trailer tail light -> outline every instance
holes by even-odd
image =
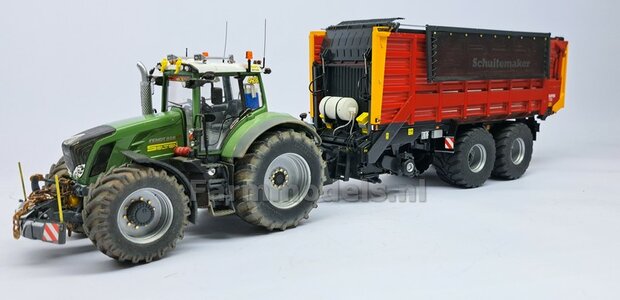
[[[439,129],[438,129],[431,131],[431,138],[433,138],[434,139],[443,137],[443,130]]]

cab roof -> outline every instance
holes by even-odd
[[[222,63],[222,59],[214,59],[196,60],[193,58],[176,58],[181,60],[181,70],[186,71],[197,72],[201,74],[209,72],[218,73],[228,73],[247,72],[247,63],[245,64],[238,63],[225,60]],[[169,71],[176,71],[176,64],[172,63],[168,63],[166,70]],[[157,63],[156,71],[161,71],[161,63]],[[190,67],[187,70],[186,67]],[[254,64],[253,67],[254,70]]]

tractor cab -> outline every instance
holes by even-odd
[[[161,62],[151,71],[152,81],[156,85],[161,86],[161,111],[167,111],[174,107],[182,108],[185,113],[188,132],[201,132],[205,133],[200,139],[194,134],[189,134],[188,138],[196,137],[201,149],[210,152],[218,152],[228,134],[240,118],[262,108],[264,103],[263,99],[260,62],[236,63],[233,56],[227,58],[217,57],[209,57],[208,53],[204,52],[191,58],[183,58],[170,55]]]

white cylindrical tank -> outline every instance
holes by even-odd
[[[327,118],[332,119],[337,119],[345,121],[350,121],[356,117],[359,109],[357,102],[354,98],[346,97],[329,96],[325,96],[319,103],[319,112]]]

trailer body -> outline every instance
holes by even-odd
[[[543,119],[564,107],[565,83],[568,42],[560,37],[552,37],[547,33],[537,33],[431,26],[420,29],[406,28],[397,23],[397,19],[377,19],[373,20],[347,21],[323,30],[310,32],[310,78],[311,82],[310,111],[314,124],[325,142],[328,155],[337,157],[331,165],[331,174],[337,179],[357,178],[362,179],[374,178],[376,174],[399,171],[385,167],[382,157],[391,156],[398,160],[402,146],[409,144],[412,148],[430,152],[455,150],[445,147],[444,139],[456,136],[460,126],[489,126],[510,120],[527,124],[534,136],[539,127],[534,117]],[[321,101],[325,96],[354,98],[358,104],[356,119],[360,134],[355,136],[353,129],[344,140],[330,129],[343,125],[344,121],[329,118],[319,113]],[[348,170],[333,165],[342,163],[345,159]],[[349,150],[363,144],[359,153]],[[340,155],[347,152],[349,158]]]

